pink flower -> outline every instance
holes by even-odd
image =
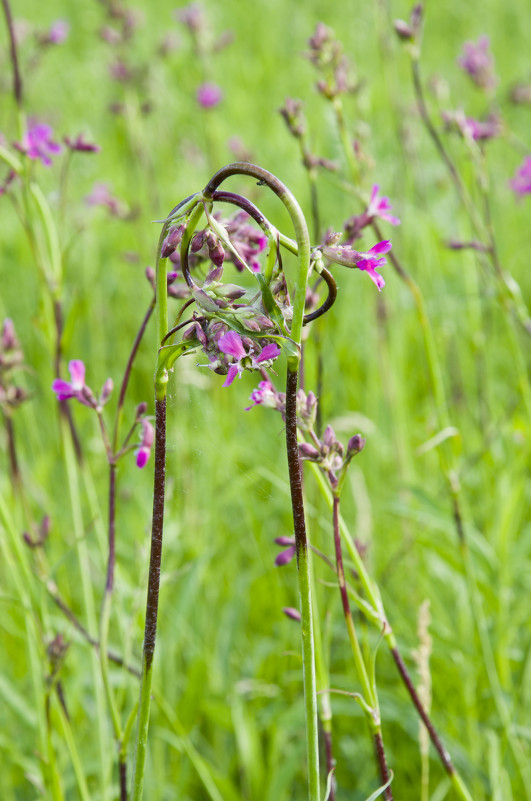
[[[142,426],[142,437],[140,447],[135,451],[136,457],[136,464],[138,468],[142,469],[148,462],[154,440],[154,434],[155,434],[153,425],[144,417],[141,422]]]
[[[119,216],[120,212],[120,203],[118,199],[111,195],[108,184],[104,183],[95,183],[91,193],[84,199],[88,206],[98,206],[98,205],[107,207],[112,215]]]
[[[527,156],[522,164],[516,172],[515,177],[510,182],[510,186],[517,195],[522,196],[527,194],[531,194],[531,156]]]
[[[266,362],[277,358],[280,354],[280,349],[276,344],[272,343],[267,345],[255,356],[252,351],[252,347],[248,353],[245,349],[241,337],[237,332],[231,330],[219,338],[218,343],[219,350],[229,356],[232,356],[235,361],[229,367],[226,379],[223,386],[230,386],[237,375],[241,375],[245,368],[256,369],[260,367]]]
[[[56,394],[59,402],[74,397],[79,398],[79,395],[85,386],[85,366],[82,360],[71,360],[68,365],[71,378],[71,383],[61,379],[55,379],[52,385],[52,389]]]
[[[206,82],[198,87],[196,95],[198,103],[204,108],[207,109],[215,107],[221,102],[223,95],[221,88],[217,84]]]
[[[349,246],[322,246],[322,252],[324,256],[334,262],[350,268],[354,267],[367,272],[379,291],[385,286],[385,282],[383,278],[375,269],[386,264],[386,259],[382,256],[390,251],[392,246],[390,240],[385,240],[378,243],[366,252],[359,252]]]
[[[489,52],[490,42],[488,36],[480,36],[477,43],[471,41],[465,42],[462,55],[457,62],[468,74],[477,86],[484,89],[490,89],[494,87],[497,81],[494,71],[494,62],[492,54]]]
[[[391,204],[389,198],[385,196],[379,196],[379,185],[373,185],[369,206],[368,205],[367,214],[371,221],[377,216],[395,226],[401,223],[400,219],[390,214]]]
[[[47,41],[49,44],[58,45],[63,43],[68,36],[70,29],[70,25],[66,20],[58,19],[51,26],[47,35]]]
[[[26,154],[30,159],[35,160],[40,159],[45,166],[50,166],[52,162],[49,154],[57,154],[61,152],[61,146],[52,141],[52,128],[47,125],[39,123],[32,124],[25,134],[21,144],[17,143],[15,145],[17,149]]]
[[[75,140],[68,137],[64,137],[64,141],[66,145],[69,149],[73,151],[86,152],[101,152],[101,147],[95,144],[90,143],[84,140],[84,134],[79,134]]]

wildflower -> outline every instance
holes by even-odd
[[[216,84],[207,82],[202,84],[198,87],[196,95],[199,105],[206,109],[212,108],[218,105],[221,101],[223,97],[222,89]]]
[[[62,44],[68,36],[70,29],[69,23],[63,19],[57,19],[51,26],[46,37],[46,43],[54,45]]]
[[[257,257],[267,247],[267,238],[263,232],[258,230],[248,222],[250,216],[243,211],[238,213],[226,223],[226,229],[230,239],[234,247],[244,262],[248,265],[252,272],[257,273],[262,269]],[[233,252],[228,252],[227,257],[240,272],[244,269],[241,263]]]
[[[386,221],[395,226],[400,224],[400,219],[390,214],[391,204],[389,198],[385,196],[379,196],[379,185],[373,185],[371,196],[368,208],[366,212],[369,218],[369,222],[378,217]]]
[[[515,177],[510,181],[510,185],[514,192],[519,196],[523,196],[527,194],[531,194],[531,156],[527,156],[522,164],[516,172]]]
[[[497,81],[494,71],[494,62],[492,54],[489,52],[490,42],[488,36],[480,36],[477,43],[469,41],[464,43],[463,54],[457,62],[468,74],[477,86],[483,89],[493,89]]]
[[[141,422],[142,426],[142,437],[140,447],[135,451],[136,457],[136,464],[138,468],[142,469],[148,462],[154,440],[154,428],[150,421],[145,418],[143,418]]]
[[[20,151],[26,154],[30,159],[35,160],[40,159],[45,166],[50,166],[52,162],[49,154],[57,154],[61,152],[61,146],[52,140],[52,127],[41,123],[35,123],[29,127],[25,134],[22,143],[15,143],[15,147]]]
[[[64,137],[64,141],[66,145],[71,151],[88,152],[101,152],[101,147],[95,144],[90,143],[85,141],[83,134],[79,134],[76,139],[72,139],[69,137]]]
[[[379,291],[386,285],[383,277],[375,270],[386,264],[386,259],[382,256],[391,250],[392,246],[390,240],[384,240],[374,246],[368,252],[359,252],[348,246],[323,246],[321,249],[324,256],[332,261],[343,265],[350,268],[355,267],[366,272],[377,287]]]
[[[53,380],[52,389],[57,394],[57,400],[62,401],[74,397],[80,399],[80,395],[85,386],[85,376],[86,370],[83,361],[79,360],[71,360],[68,365],[71,378],[70,382],[60,379]]]
[[[246,367],[253,369],[258,369],[263,366],[265,362],[270,361],[278,357],[280,353],[280,349],[276,344],[272,343],[267,345],[255,356],[252,351],[254,346],[252,345],[249,353],[246,351],[242,340],[240,336],[237,332],[230,330],[218,339],[218,349],[227,355],[233,357],[234,361],[230,366],[227,373],[227,377],[223,385],[225,387],[231,385],[235,377],[241,374]]]
[[[121,205],[118,199],[111,195],[108,184],[104,183],[95,183],[91,193],[84,199],[88,206],[98,206],[98,205],[107,207],[111,214],[118,217],[120,214]]]

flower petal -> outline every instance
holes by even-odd
[[[281,352],[280,348],[274,343],[266,345],[254,360],[257,362],[261,362],[277,358]]]
[[[52,390],[56,393],[58,401],[62,401],[75,396],[76,393],[71,384],[62,379],[55,379],[52,384]]]
[[[85,385],[85,366],[82,360],[71,360],[68,366],[72,381],[72,387],[74,390],[78,390],[82,389]]]
[[[239,360],[246,356],[246,352],[243,345],[240,335],[236,332],[231,330],[218,339],[218,346],[221,351]]]
[[[222,386],[227,387],[231,385],[236,376],[242,372],[242,367],[238,364],[234,364],[229,367],[226,379]]]

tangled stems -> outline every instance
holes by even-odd
[[[316,682],[308,544],[306,535],[301,473],[298,456],[296,402],[302,332],[310,258],[310,243],[306,222],[298,203],[286,187],[272,174],[257,166],[242,162],[229,165],[216,173],[202,192],[187,198],[174,208],[164,222],[158,245],[156,285],[157,342],[160,347],[155,377],[156,413],[155,468],[151,552],[148,585],[137,739],[133,780],[133,801],[140,801],[142,797],[150,710],[153,661],[156,637],[162,544],[164,505],[166,418],[166,395],[169,369],[187,345],[164,345],[169,338],[167,312],[167,277],[165,261],[161,256],[161,247],[172,221],[179,217],[186,217],[181,243],[181,264],[184,277],[193,293],[197,288],[188,270],[188,250],[194,230],[204,212],[208,215],[214,199],[234,202],[234,196],[215,197],[216,190],[225,179],[233,175],[246,175],[269,187],[283,202],[292,220],[296,237],[296,245],[286,238],[278,236],[279,241],[297,254],[299,265],[295,287],[293,313],[290,335],[292,346],[288,351],[286,405],[286,438],[295,534],[297,546],[299,585],[301,599],[303,646],[303,675],[305,699],[309,786],[309,801],[320,801]],[[330,276],[328,306],[333,302],[335,285]],[[266,224],[265,217],[258,224]]]
[[[301,621],[303,660],[303,676],[305,700],[309,795],[309,801],[319,801],[320,797],[315,654],[312,612],[309,557],[302,488],[302,480],[298,453],[296,401],[302,332],[310,256],[310,245],[307,224],[299,205],[289,190],[272,174],[257,166],[241,162],[229,165],[216,173],[206,187],[203,193],[205,199],[211,198],[222,181],[234,174],[247,175],[268,186],[284,204],[290,216],[295,232],[299,265],[295,291],[291,337],[298,349],[298,355],[288,356],[286,392],[286,443],[298,566],[299,588],[301,603]]]

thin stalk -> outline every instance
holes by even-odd
[[[364,696],[371,709],[371,714],[367,716],[374,744],[377,762],[383,784],[388,783],[391,777],[387,763],[383,741],[378,700],[375,688],[371,682],[359,644],[349,603],[343,564],[339,519],[340,511],[340,496],[334,492],[333,503],[333,525],[337,575],[344,616],[357,674],[362,687]],[[393,795],[390,785],[384,790],[384,798],[388,801],[393,801]]]
[[[151,697],[153,665],[157,626],[164,511],[166,454],[166,397],[156,400],[156,424],[153,508],[151,546],[147,597],[140,697],[138,716],[138,727],[133,782],[132,801],[142,801]]]
[[[116,464],[112,461],[109,467],[110,471],[109,484],[108,540],[108,560],[106,582],[101,606],[99,636],[99,651],[102,679],[108,707],[110,713],[118,754],[121,755],[121,744],[123,733],[121,719],[109,678],[108,641],[114,579],[115,557],[115,517],[116,495]],[[119,769],[121,793],[121,797],[127,797],[125,778],[126,768],[125,764],[119,759]]]
[[[136,356],[147,326],[155,307],[155,297],[153,297],[140,326],[134,341],[125,370],[121,385],[116,413],[112,444],[113,452],[116,453],[118,446],[119,433],[123,412],[123,407],[133,365]]]
[[[10,52],[10,56],[13,74],[13,96],[16,104],[19,110],[23,107],[23,91],[21,74],[19,68],[15,34],[11,12],[8,0],[2,0],[2,3],[8,32]]]
[[[338,513],[338,520],[340,533],[343,538],[357,574],[369,601],[369,610],[363,602],[358,605],[369,621],[382,630],[384,639],[393,656],[401,677],[414,705],[426,726],[433,744],[441,760],[442,765],[448,774],[459,797],[463,801],[471,801],[471,796],[465,783],[455,767],[448,752],[444,747],[432,721],[419,698],[406,666],[400,654],[395,636],[385,613],[379,590],[370,577],[345,523]],[[326,479],[315,462],[307,462],[312,470],[329,508],[333,510],[333,496]]]
[[[64,430],[63,420],[63,444],[68,487],[71,505],[75,543],[85,613],[89,629],[96,630],[96,607],[89,568],[90,560],[83,527],[80,497],[79,498],[78,468],[72,447],[71,440]],[[100,672],[95,655],[92,659],[93,683],[95,688],[97,716],[99,730],[100,762],[101,777],[103,797],[107,797],[107,767],[108,751],[106,747],[105,722],[105,703],[98,678]]]
[[[317,715],[315,659],[308,543],[306,532],[302,486],[297,437],[297,416],[296,403],[298,374],[288,368],[286,390],[286,443],[297,558],[301,609],[301,621],[303,664],[303,673],[306,719],[308,771],[309,777],[309,801],[320,801],[318,734]]]

